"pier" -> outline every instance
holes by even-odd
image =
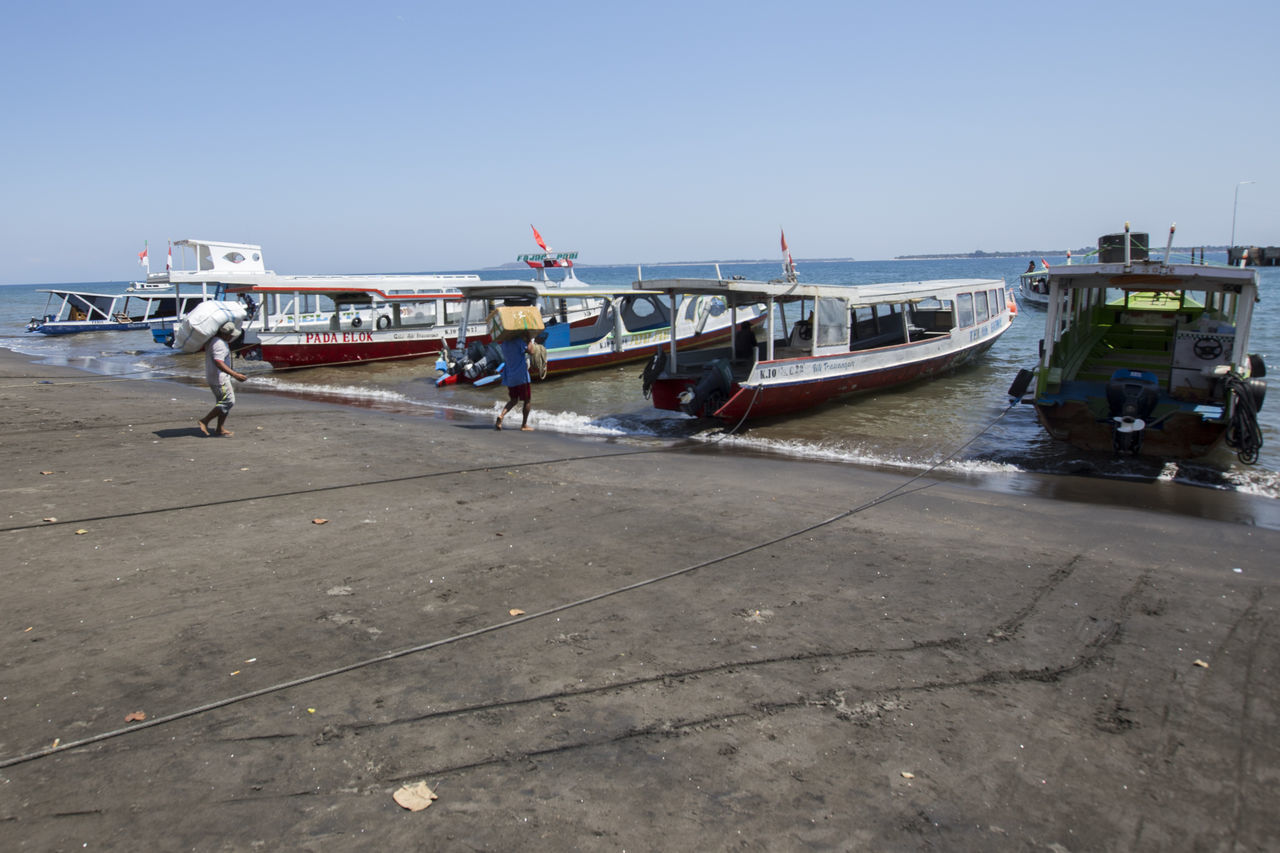
[[[1280,247],[1272,246],[1265,247],[1233,246],[1228,249],[1228,262],[1232,265],[1238,265],[1243,257],[1246,266],[1280,266]]]

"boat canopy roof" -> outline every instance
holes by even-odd
[[[740,279],[654,279],[634,282],[633,287],[638,290],[652,290],[664,292],[722,296],[730,305],[754,304],[769,299],[783,302],[824,298],[840,298],[854,306],[922,301],[930,298],[950,299],[957,293],[1005,286],[1001,279],[957,279],[852,285],[806,284],[781,280],[765,282]]]
[[[80,291],[57,289],[41,289],[36,292],[47,293],[61,297],[73,296],[88,299],[105,299],[110,300],[123,298],[126,294],[105,294],[93,292]]]
[[[634,287],[629,285],[614,286],[586,284],[576,279],[562,281],[540,280],[480,281],[458,286],[467,298],[484,298],[488,299],[545,297],[558,298],[616,298],[641,291],[655,294],[661,292],[656,289]]]
[[[226,288],[228,293],[289,293],[298,292],[348,298],[358,294],[390,300],[411,301],[428,298],[457,297],[459,286],[480,281],[478,276],[468,274],[412,275],[408,274],[283,276],[268,272],[251,278],[238,278]]]
[[[1193,290],[1213,292],[1239,292],[1242,287],[1249,285],[1257,286],[1258,276],[1255,268],[1232,267],[1197,264],[1165,264],[1157,260],[1147,261],[1136,261],[1127,266],[1122,263],[1057,265],[1048,269],[1051,286],[1069,289],[1115,288],[1140,291],[1157,290]]]

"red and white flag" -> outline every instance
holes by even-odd
[[[170,242],[168,246],[168,255],[166,263],[166,271],[170,271],[172,268],[172,243]]]
[[[139,264],[142,266],[148,266],[148,249],[146,244],[144,241],[144,249],[138,253]]]
[[[531,225],[535,241],[544,251],[547,251],[547,247],[545,242],[539,233],[536,228]]]
[[[1048,269],[1050,265],[1048,263],[1043,257],[1041,260],[1042,266],[1046,269]]]
[[[784,257],[784,271],[789,279],[794,280],[795,274],[795,266],[789,250],[785,236],[785,232],[780,226],[781,240],[781,247]]]

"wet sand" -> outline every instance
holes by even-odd
[[[5,583],[0,636],[0,838],[7,849],[758,850],[841,849],[1264,850],[1275,843],[1280,750],[1274,735],[1280,691],[1276,612],[1280,533],[1193,509],[1216,494],[1152,501],[1154,484],[1080,480],[1066,500],[819,464],[493,430],[491,421],[419,418],[252,393],[250,381],[228,421],[234,439],[203,438],[195,425],[212,400],[200,386],[102,378],[0,352],[0,421],[5,467],[0,518]],[[424,780],[440,797],[424,812],[402,810],[392,792]],[[1236,495],[1230,517],[1265,518],[1272,505]]]

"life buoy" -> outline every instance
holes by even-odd
[[[352,328],[359,328],[362,324],[362,318],[358,315],[352,319],[351,324]]]
[[[390,315],[380,315],[376,322],[377,329],[385,329],[390,327],[392,321]]]

